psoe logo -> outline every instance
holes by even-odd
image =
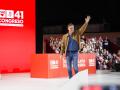
[[[24,11],[18,10],[19,11],[12,10],[8,10],[0,9],[0,26],[9,26],[22,27],[24,26]]]
[[[89,61],[89,66],[95,66],[96,64],[95,59],[91,59],[87,60]]]
[[[58,60],[50,60],[50,69],[58,69],[59,68],[59,64]]]
[[[86,67],[86,64],[85,59],[78,59],[78,67]]]

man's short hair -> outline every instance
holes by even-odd
[[[71,26],[75,26],[74,25],[73,23],[69,23],[67,26],[67,27]]]

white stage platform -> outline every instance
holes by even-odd
[[[70,80],[67,78],[54,78],[50,79],[34,78],[30,78],[30,73],[20,73],[6,74],[2,74],[2,79],[0,81],[0,90],[79,90],[78,88],[82,86],[82,85],[93,84],[109,85],[114,84],[120,84],[120,72],[101,71],[97,71],[97,74],[95,75],[89,75],[88,77],[87,71],[84,71],[79,73],[71,79]]]

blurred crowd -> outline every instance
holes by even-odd
[[[81,36],[80,45],[80,52],[83,53],[95,53],[96,55],[96,68],[102,70],[106,70],[119,71],[120,69],[120,50],[118,50],[118,53],[110,52],[110,48],[111,49],[109,45],[109,41],[107,37],[103,39],[101,36],[98,38],[94,37],[90,38],[86,38],[85,36]],[[55,53],[60,53],[61,43],[61,38],[57,38],[56,36],[56,38],[52,37],[50,37],[49,44],[52,49],[53,49]]]
[[[54,50],[55,53],[60,53],[61,47],[61,38],[57,38],[56,36],[56,38],[52,37],[50,37],[49,43],[50,47]]]

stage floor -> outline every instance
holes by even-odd
[[[81,73],[76,77],[78,78],[74,77],[74,78],[70,80],[67,78],[54,78],[50,79],[36,78],[30,78],[30,73],[20,73],[6,74],[2,74],[2,79],[0,81],[0,90],[69,90],[67,89],[72,90],[80,90],[73,87],[78,87],[78,84],[80,88],[83,85],[89,84],[93,84],[97,85],[97,84],[101,85],[103,84],[107,85],[109,84],[111,85],[116,84],[120,84],[120,72],[101,71],[97,71],[97,74],[93,75],[88,75],[90,76],[85,75],[86,72]]]

